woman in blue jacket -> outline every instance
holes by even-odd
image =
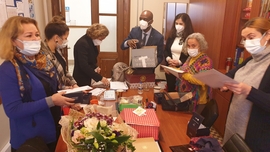
[[[37,22],[33,19],[19,16],[15,16],[8,19],[1,28],[0,35],[0,58],[5,60],[0,67],[0,96],[2,99],[4,109],[6,114],[9,118],[10,126],[10,141],[12,149],[12,152],[15,151],[28,139],[39,136],[46,142],[51,151],[54,151],[57,142],[54,123],[52,115],[50,111],[50,107],[57,106],[72,105],[74,100],[63,96],[64,93],[57,93],[59,81],[59,78],[53,65],[46,56],[43,51],[40,51],[41,43]]]

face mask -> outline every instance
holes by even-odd
[[[196,57],[198,54],[198,49],[188,49],[188,52],[189,56],[194,57]]]
[[[244,44],[244,46],[249,53],[252,54],[256,54],[262,51],[266,48],[267,40],[263,46],[262,47],[260,42],[263,37],[263,36],[260,38],[258,38],[250,40],[246,40]]]
[[[95,46],[101,45],[102,41],[98,39],[94,39],[93,42]]]
[[[22,49],[18,47],[17,47],[20,51],[23,54],[29,56],[33,56],[39,53],[41,46],[41,42],[40,40],[32,41],[24,41],[17,39],[17,40],[23,44],[23,48],[25,49]]]
[[[63,43],[61,44],[57,43],[57,48],[61,49],[65,48],[68,44],[68,40],[63,40]]]
[[[177,33],[182,32],[184,30],[184,26],[182,25],[175,25],[175,27],[177,31]]]
[[[140,26],[141,30],[145,30],[148,26],[148,22],[143,20],[140,20],[139,24],[140,22]]]

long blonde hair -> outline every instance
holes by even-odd
[[[5,60],[10,60],[14,58],[14,53],[16,49],[14,45],[13,47],[13,41],[17,39],[18,36],[24,32],[24,30],[22,24],[34,24],[38,30],[39,31],[36,20],[27,17],[15,16],[13,17],[11,17],[5,22],[0,31],[0,58],[4,59]]]

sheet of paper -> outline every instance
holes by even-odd
[[[126,83],[126,82],[115,81],[111,81],[110,84],[110,89],[115,90],[127,90],[128,88],[128,87]]]
[[[80,87],[71,89],[60,90],[57,92],[61,92],[66,91],[66,94],[77,92],[82,91],[89,90],[93,88],[89,86],[84,86]]]
[[[163,65],[160,66],[163,67],[163,68],[168,70],[169,72],[175,76],[175,77],[180,78],[179,75],[179,74],[184,73],[184,71],[171,67]]]
[[[103,93],[106,89],[102,88],[96,88],[90,91],[92,94],[92,96],[98,96]]]
[[[238,82],[231,78],[218,71],[214,69],[212,69],[210,70],[196,74],[193,77],[203,82],[209,86],[213,88],[219,88],[223,87],[225,82],[235,83],[239,83]]]

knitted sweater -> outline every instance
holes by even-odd
[[[269,63],[264,63],[269,65],[265,72],[266,73],[259,73],[257,74],[262,74],[263,76],[260,82],[258,89],[252,88],[249,94],[246,98],[248,100],[253,103],[251,110],[246,132],[245,140],[249,147],[255,152],[264,152],[269,151],[270,147],[270,75],[270,67]],[[252,58],[253,57],[248,57],[242,64],[231,70],[226,74],[230,77],[234,78],[235,73],[241,68],[245,66]],[[265,50],[270,51],[269,47]]]

